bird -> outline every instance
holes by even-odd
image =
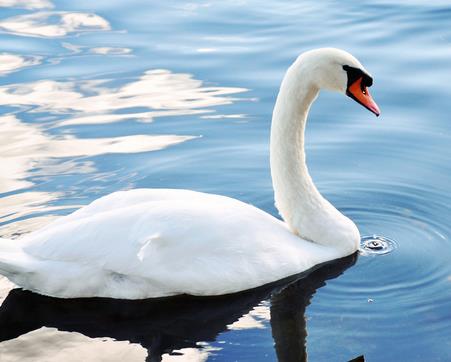
[[[225,196],[182,189],[135,189],[115,192],[102,197],[66,216],[59,218],[40,229],[13,240],[0,238],[0,273],[21,288],[44,295],[61,298],[81,298],[100,297],[122,299],[141,299],[166,297],[178,295],[211,296],[231,294],[255,288],[309,270],[323,263],[353,254],[359,249],[360,233],[354,222],[340,212],[319,193],[308,171],[304,146],[306,122],[310,107],[322,90],[336,91],[348,96],[378,116],[381,112],[367,89],[373,84],[373,78],[358,60],[348,52],[334,48],[321,48],[307,51],[298,56],[283,78],[273,111],[270,138],[270,164],[275,203],[280,215],[280,219],[247,203]]]

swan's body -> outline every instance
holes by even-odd
[[[197,295],[214,295],[231,293],[265,284],[308,269],[316,264],[342,256],[334,249],[304,241],[289,231],[284,223],[268,214],[250,205],[227,197],[184,190],[150,189],[139,189],[128,191],[117,192],[102,198],[66,217],[61,218],[47,227],[16,242],[18,249],[2,253],[0,257],[0,270],[5,259],[8,264],[13,257],[17,273],[7,276],[21,286],[44,294],[63,297],[85,297],[94,295],[119,298],[139,298],[163,296],[186,293]]]
[[[0,272],[21,287],[48,295],[60,297],[90,297],[94,296],[135,299],[183,294],[202,295],[221,295],[252,288],[310,269],[314,265],[351,254],[357,250],[360,238],[357,227],[320,195],[308,173],[304,152],[304,130],[308,109],[322,87],[346,92],[346,72],[340,73],[333,67],[347,66],[364,70],[360,63],[348,53],[334,49],[321,49],[302,54],[286,73],[274,110],[271,134],[271,170],[275,191],[276,204],[286,223],[248,204],[227,197],[184,190],[156,189],[142,189],[117,192],[101,198],[75,212],[15,241],[0,239]]]

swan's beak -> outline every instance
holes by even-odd
[[[376,116],[380,116],[380,111],[378,106],[372,98],[366,86],[362,84],[362,77],[361,77],[349,86],[346,91],[346,94],[353,99],[375,114]]]

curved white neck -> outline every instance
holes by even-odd
[[[319,94],[319,89],[314,83],[311,70],[298,59],[288,70],[283,80],[274,109],[271,130],[270,153],[271,172],[275,196],[276,205],[281,215],[291,230],[302,238],[320,244],[337,246],[354,251],[360,238],[356,226],[325,199],[321,195],[315,186],[307,168],[304,146],[304,135],[307,117],[311,105]]]

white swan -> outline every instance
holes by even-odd
[[[302,54],[288,70],[283,80],[274,110],[271,130],[270,159],[276,204],[285,223],[250,205],[228,197],[178,189],[140,189],[116,192],[101,198],[71,214],[17,240],[0,239],[0,273],[21,287],[43,294],[58,297],[108,297],[134,299],[185,294],[208,296],[232,293],[256,287],[306,270],[317,264],[352,254],[358,249],[360,237],[357,227],[320,195],[308,173],[304,151],[304,129],[309,108],[322,88],[346,93],[378,116],[379,110],[366,89],[372,84],[372,78],[353,56],[341,50],[328,48],[313,50]]]

